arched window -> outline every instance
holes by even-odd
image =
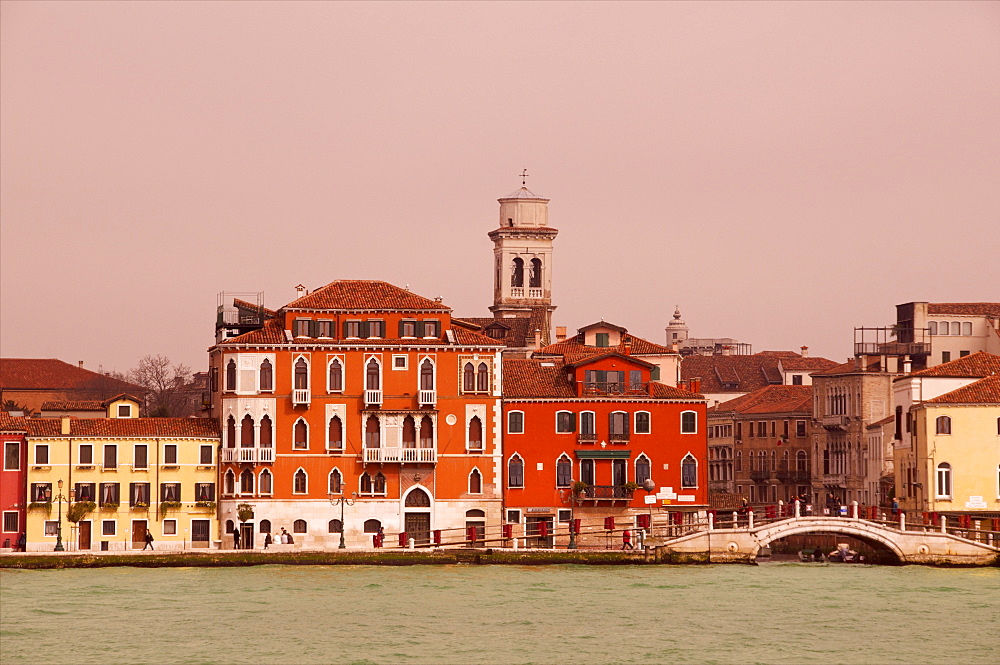
[[[272,426],[272,422],[269,416],[266,415],[261,419],[259,435],[259,447],[268,448],[272,447],[273,441]]]
[[[343,367],[339,359],[334,358],[329,364],[328,381],[328,390],[331,392],[341,392],[343,389]]]
[[[433,448],[433,424],[431,418],[428,416],[423,416],[421,420],[420,429],[420,448]]]
[[[235,475],[232,469],[228,469],[224,477],[224,492],[230,495],[235,494]]]
[[[403,420],[402,431],[402,444],[404,448],[416,448],[416,427],[415,422],[412,416],[406,415]]]
[[[796,470],[802,472],[807,471],[808,469],[807,453],[803,450],[799,450],[796,454]]]
[[[336,468],[329,473],[328,482],[328,494],[342,494],[342,473]]]
[[[940,416],[936,418],[936,434],[951,434],[951,418],[948,416]]]
[[[572,463],[570,459],[567,455],[563,454],[556,460],[556,483],[557,487],[564,488],[569,487],[572,482]]]
[[[293,494],[304,494],[308,492],[307,479],[307,473],[300,467],[295,473],[293,477]]]
[[[953,321],[951,324],[951,330],[950,335],[961,335],[961,323],[957,321]]]
[[[253,472],[249,469],[244,469],[240,475],[240,494],[252,494],[254,490],[254,480],[255,480]]]
[[[420,366],[420,390],[434,390],[434,370],[433,363],[428,359],[424,359]]]
[[[775,471],[776,469],[776,451],[772,450],[770,454],[770,461],[771,471]]]
[[[479,369],[476,370],[476,391],[482,393],[489,392],[490,388],[490,367],[485,363],[479,363]]]
[[[365,533],[372,533],[370,534],[378,533],[381,527],[380,521],[376,519],[369,519],[364,522],[363,529]]]
[[[742,451],[738,450],[735,454],[735,471],[742,472]]]
[[[949,323],[946,321],[939,323],[938,330],[938,334],[943,335],[949,335]]]
[[[293,433],[293,448],[298,449],[308,449],[308,426],[305,420],[299,417],[294,426]]]
[[[411,491],[406,497],[404,503],[405,507],[430,507],[431,503],[430,496],[423,490],[418,488]]]
[[[359,492],[362,494],[372,494],[372,480],[370,475],[366,472],[360,475],[359,482]]]
[[[296,362],[294,368],[294,389],[308,389],[308,364],[306,360],[300,357]]]
[[[233,449],[236,445],[236,422],[234,417],[230,415],[227,420],[227,425],[226,446]]]
[[[329,533],[334,533],[338,534],[343,532],[343,526],[341,520],[337,519],[331,519],[328,524],[328,529]]]
[[[226,523],[226,533],[231,533],[235,531],[235,524],[233,520],[227,520]]]
[[[645,454],[641,454],[636,460],[635,465],[635,482],[641,486],[646,480],[651,478],[651,463],[649,459]]]
[[[512,287],[524,287],[524,260],[518,257],[513,259],[512,265],[511,282]]]
[[[694,411],[685,411],[681,413],[681,433],[697,433],[697,413]]]
[[[508,487],[513,488],[524,488],[524,467],[522,458],[516,454],[508,461]]]
[[[469,493],[474,494],[482,494],[482,476],[478,469],[473,469],[469,476]]]
[[[928,321],[928,327],[929,335],[938,335],[938,325],[936,321]]]
[[[343,449],[343,431],[342,422],[339,416],[335,415],[330,418],[328,429],[328,436],[327,447],[331,450],[339,450]]]
[[[248,414],[244,416],[241,422],[241,429],[240,433],[241,447],[248,448],[252,448],[254,445],[254,422],[252,417]]]
[[[474,416],[469,420],[468,433],[468,448],[471,450],[482,450],[483,446],[483,433],[482,422],[478,416]]]
[[[259,493],[268,495],[272,493],[272,473],[266,468],[261,471],[259,479]]]
[[[946,498],[950,499],[952,496],[952,474],[951,465],[946,462],[942,462],[937,467],[937,473],[936,494],[937,498]]]
[[[369,360],[366,366],[366,390],[380,390],[380,367],[378,362],[373,358]]]
[[[374,477],[373,486],[373,492],[376,494],[386,494],[386,477],[380,472]]]
[[[272,529],[271,523],[269,519],[264,519],[259,522],[260,533],[270,533]]]
[[[784,450],[782,456],[781,464],[780,466],[780,470],[785,471],[789,470],[789,450]]]
[[[293,532],[302,534],[307,533],[307,525],[306,520],[298,519],[293,522]]]
[[[273,391],[273,368],[269,359],[265,358],[260,365],[259,372],[259,390],[262,392],[268,392]]]
[[[380,427],[378,417],[371,415],[366,419],[365,436],[365,446],[369,448],[380,448]]]
[[[537,258],[533,258],[530,263],[529,286],[534,288],[541,287],[542,283],[542,264],[541,260]]]
[[[476,380],[474,367],[471,362],[467,362],[463,367],[463,392],[474,392],[476,388]]]
[[[681,460],[681,480],[682,488],[695,488],[698,486],[697,481],[697,460],[689,453]]]
[[[231,392],[235,392],[237,387],[237,383],[236,379],[237,371],[235,360],[230,359],[226,366],[226,391]]]

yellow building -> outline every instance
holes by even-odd
[[[952,514],[968,514],[978,517],[1000,517],[1000,375],[991,375],[949,392],[916,404],[910,410],[910,445],[908,449],[897,450],[897,487],[912,487],[900,504],[904,509]]]
[[[184,418],[137,418],[124,415],[131,402],[126,398],[107,405],[115,417],[95,419],[26,419],[28,434],[27,484],[28,504],[26,532],[28,551],[53,551],[60,542],[66,551],[136,550],[145,547],[147,530],[154,539],[152,546],[158,550],[213,547],[218,534],[216,506],[217,458],[220,438],[217,423],[210,419]],[[137,415],[138,409],[129,409],[129,413]]]

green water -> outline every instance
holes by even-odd
[[[436,663],[811,663],[1000,664],[1000,569],[949,569],[787,564],[752,566],[521,567],[485,566],[192,568],[0,571],[0,660],[1,664],[170,663]]]

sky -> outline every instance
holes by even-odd
[[[516,190],[526,167],[529,189],[549,199],[549,224],[557,228],[553,271],[554,325],[575,329],[603,318],[661,344],[676,304],[695,337],[734,337],[760,351],[810,348],[810,354],[843,360],[851,353],[854,326],[891,325],[898,302],[1000,301],[1000,2],[653,3],[27,2],[0,2],[0,356],[82,360],[87,368],[124,371],[146,354],[162,354],[202,371],[212,342],[219,291],[261,292],[272,309],[294,300],[297,283],[313,289],[337,279],[382,279],[428,297],[441,296],[457,315],[485,316],[492,297],[492,245],[486,234],[498,225],[498,198]]]

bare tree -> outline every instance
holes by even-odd
[[[191,384],[192,370],[184,364],[174,364],[164,355],[147,355],[140,360],[138,366],[128,371],[125,376],[128,381],[144,387],[149,391],[147,398],[147,413],[153,417],[184,417],[193,415],[197,412],[200,394]]]

